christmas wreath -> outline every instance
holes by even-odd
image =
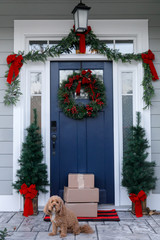
[[[91,70],[89,68],[86,72],[86,70],[82,70],[81,73],[76,73],[76,72],[71,75],[69,75],[67,80],[63,81],[58,91],[58,95],[59,105],[65,115],[73,119],[79,120],[88,117],[94,117],[96,116],[98,111],[102,110],[103,108],[106,104],[105,87],[102,81],[95,76],[97,75],[93,75]],[[89,103],[85,105],[82,103],[76,103],[76,98],[75,100],[74,96],[79,96],[81,91],[84,91],[84,93],[87,93],[90,101]]]

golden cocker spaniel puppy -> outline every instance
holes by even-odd
[[[50,235],[48,236],[53,236],[57,234],[57,230],[59,226],[60,230],[60,235],[61,237],[65,237],[67,236],[67,232],[72,233],[75,235],[77,235],[81,233],[79,232],[88,233],[93,233],[93,229],[87,224],[83,225],[79,225],[77,218],[73,212],[65,207],[63,200],[58,196],[52,196],[48,201],[48,202],[44,208],[44,213],[48,215],[50,215],[50,217],[52,224],[52,232],[48,234]]]

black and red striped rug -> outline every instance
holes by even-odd
[[[115,209],[111,210],[98,210],[98,212],[97,217],[77,217],[78,219],[78,221],[120,221],[119,217]],[[44,221],[50,221],[50,218],[47,214],[44,218]]]

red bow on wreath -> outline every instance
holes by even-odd
[[[137,194],[139,195],[137,195],[133,193],[130,194],[129,197],[134,204],[135,202],[135,211],[136,217],[141,217],[143,216],[142,212],[142,208],[141,201],[143,201],[147,198],[146,193],[142,190]]]
[[[33,208],[32,199],[37,195],[38,191],[37,192],[35,184],[31,184],[29,188],[28,188],[26,184],[24,184],[26,183],[22,184],[21,189],[18,191],[25,196],[25,200],[24,209],[23,215],[27,217],[30,215],[33,215]]]
[[[79,46],[80,53],[85,53],[86,51],[85,36],[86,35],[91,31],[91,27],[89,25],[87,28],[87,31],[83,33],[76,33],[76,35],[80,37]],[[74,29],[75,32],[75,27],[73,27]]]
[[[85,84],[89,84],[89,86],[93,94],[92,97],[94,101],[95,92],[94,94],[93,88],[93,84],[90,78],[85,77],[86,73],[89,73],[91,76],[92,71],[90,69],[86,70],[88,71],[82,70],[81,74],[84,75],[81,82],[81,80],[78,81],[77,89],[76,87],[76,92],[77,96],[80,95],[81,85]]]
[[[7,62],[9,66],[10,63],[11,65],[9,69],[7,80],[7,81],[10,85],[12,81],[13,82],[19,74],[20,68],[21,68],[23,64],[22,62],[23,58],[22,55],[12,54],[13,55],[9,55],[7,58]]]
[[[148,50],[148,54],[143,54],[141,55],[144,63],[149,64],[152,75],[152,78],[154,81],[159,79],[158,75],[157,74],[156,70],[152,61],[153,59],[154,61],[155,57],[151,50]]]

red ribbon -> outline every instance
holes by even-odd
[[[95,92],[93,90],[93,86],[90,82],[90,88],[92,92],[93,93],[92,98],[94,101]]]
[[[9,55],[7,58],[7,63],[12,65],[10,66],[7,79],[7,81],[10,85],[12,81],[13,82],[19,74],[20,68],[21,68],[23,64],[22,62],[23,58],[22,55],[13,54],[14,55]]]
[[[81,74],[85,76],[81,76],[83,77],[82,82],[81,79],[78,83],[76,90],[76,94],[79,95],[80,95],[81,85],[84,84],[89,84],[89,86],[93,94],[92,99],[94,100],[95,93],[94,92],[93,87],[93,83],[92,83],[90,78],[85,77],[86,73],[89,73],[89,77],[91,77],[91,74],[92,72],[89,68],[86,72],[86,70],[82,70]],[[66,84],[67,86],[68,88],[68,84]]]
[[[81,83],[81,81],[79,81],[76,89],[76,94],[77,96],[80,95]]]
[[[146,193],[142,190],[137,194],[139,195],[137,195],[133,193],[130,194],[129,197],[134,204],[135,202],[135,211],[136,217],[141,217],[143,216],[142,212],[142,208],[141,201],[143,201],[147,198]]]
[[[152,75],[153,82],[154,81],[159,79],[159,78],[157,74],[156,70],[152,61],[153,59],[154,61],[155,57],[151,50],[148,50],[148,54],[141,54],[142,58],[144,63],[149,64]]]
[[[22,184],[21,189],[18,191],[22,194],[25,195],[25,199],[24,210],[23,215],[27,217],[30,215],[33,215],[33,208],[32,199],[37,195],[38,191],[37,192],[35,184],[31,184],[29,188],[28,188],[26,184],[24,184],[26,183]]]
[[[76,33],[76,35],[80,37],[79,46],[80,53],[85,53],[86,51],[85,36],[86,35],[91,31],[91,27],[89,25],[87,28],[87,31],[83,33]]]

